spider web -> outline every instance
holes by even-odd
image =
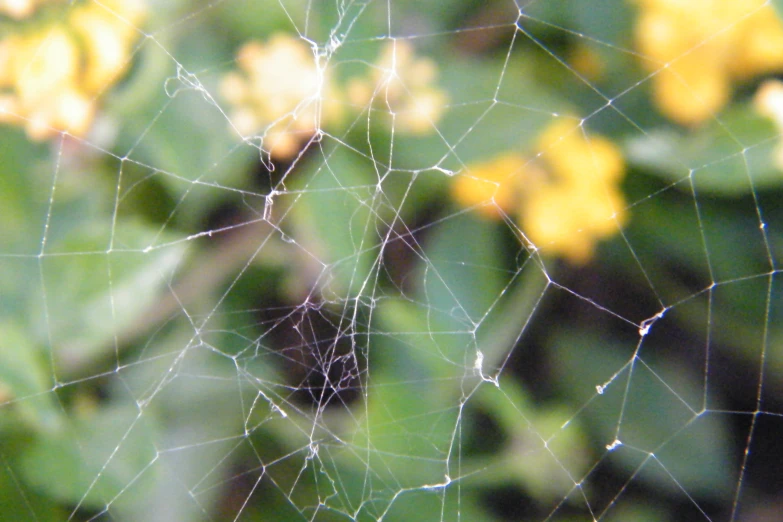
[[[633,27],[642,3],[600,2],[321,2],[227,0],[149,4],[144,22],[128,23],[137,34],[124,80],[103,86],[101,110],[84,138],[56,129],[47,142],[29,140],[20,129],[30,117],[11,111],[2,135],[3,197],[0,403],[2,520],[774,520],[780,501],[781,359],[780,300],[780,177],[771,160],[781,134],[750,102],[759,80],[740,83],[728,108],[715,109],[701,126],[677,126],[651,106],[653,83],[672,63],[656,63],[634,45]],[[626,156],[623,214],[586,263],[561,258],[553,245],[533,241],[522,222],[495,199],[468,206],[455,202],[450,188],[462,178],[476,179],[476,165],[513,150],[525,154],[525,166],[543,163],[553,153],[537,141],[548,124],[568,120],[579,137],[607,136]],[[220,82],[238,66],[237,50],[248,40],[265,41],[282,33],[312,54],[321,88],[254,133],[238,125]],[[437,65],[432,85],[445,92],[443,114],[426,114],[418,132],[405,127],[418,76],[396,69],[409,50]],[[765,6],[759,5],[701,37],[676,57],[683,60]],[[350,78],[381,78],[363,99],[345,96]],[[280,128],[296,145],[291,155],[276,155],[273,142]],[[592,70],[573,51],[587,50],[608,66]],[[391,48],[391,66],[378,59]],[[338,87],[323,89],[328,74]]]

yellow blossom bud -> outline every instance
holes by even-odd
[[[580,75],[592,81],[602,78],[606,70],[606,65],[600,55],[593,49],[587,45],[578,45],[569,51],[568,60],[568,64]]]
[[[529,162],[520,156],[508,154],[488,162],[472,166],[456,180],[452,188],[453,197],[459,204],[469,207],[485,203],[479,209],[484,216],[496,219],[503,212],[517,214],[520,227],[525,237],[543,252],[562,256],[574,263],[585,263],[593,254],[596,242],[615,234],[628,220],[623,196],[619,186],[625,168],[620,149],[605,137],[584,135],[582,127],[572,121],[558,120],[545,129],[536,143],[541,161]]]
[[[263,147],[274,157],[289,158],[297,152],[299,144],[319,130],[324,118],[336,117],[335,105],[329,102],[330,83],[327,71],[319,68],[312,50],[305,42],[287,34],[276,34],[265,44],[258,42],[248,42],[238,51],[237,60],[240,70],[227,73],[220,85],[220,93],[233,107],[230,117],[234,128],[243,135],[260,134],[264,139]]]
[[[4,14],[14,19],[19,20],[28,17],[33,11],[36,3],[32,0],[0,0],[0,14]]]
[[[675,67],[662,70],[654,79],[654,99],[662,112],[670,118],[684,125],[695,125],[701,123],[722,108],[728,100],[730,93],[729,79],[721,70],[715,67],[710,67],[703,62],[694,59],[679,61]]]
[[[133,34],[129,32],[127,26],[104,10],[94,5],[88,5],[83,8],[75,10],[71,17],[71,25],[74,29],[78,30],[86,48],[87,63],[83,73],[82,86],[87,91],[96,92],[104,88],[123,73],[129,62],[130,51],[129,46]]]
[[[511,212],[515,203],[514,185],[511,180],[514,174],[521,172],[525,165],[525,160],[519,155],[507,154],[489,162],[473,165],[457,179],[452,188],[453,197],[460,204],[467,207],[483,204],[479,209],[486,217],[497,218],[501,217],[501,212]]]
[[[4,15],[17,20],[22,20],[33,15],[37,7],[41,4],[46,4],[61,3],[65,0],[0,0],[0,15]]]
[[[745,30],[738,42],[739,46],[736,53],[742,57],[731,63],[733,73],[739,77],[749,77],[783,68],[783,31],[781,24],[772,7],[768,5],[750,17],[749,23],[743,23],[742,26]]]
[[[602,182],[616,182],[622,175],[624,171],[624,165],[620,152],[614,144],[599,136],[586,137],[581,127],[571,122],[563,120],[550,125],[541,136],[537,142],[537,147],[542,153],[553,173],[557,173],[564,182],[579,184],[594,184]]]
[[[78,4],[74,6],[63,6],[63,16],[56,18],[56,22],[42,23],[39,30],[21,35],[12,33],[0,41],[0,85],[3,89],[0,121],[25,124],[27,133],[32,139],[41,140],[63,130],[78,136],[86,134],[94,117],[97,96],[112,85],[126,69],[130,58],[129,46],[138,33],[133,24],[138,23],[143,15],[142,2],[125,0],[105,0],[100,3]],[[40,2],[28,1],[0,0],[0,12],[7,12],[32,14]],[[51,4],[61,0],[46,0]]]
[[[238,70],[227,72],[220,85],[221,96],[232,105],[230,117],[233,126],[239,133],[263,137],[262,147],[279,159],[289,158],[297,152],[299,144],[319,131],[325,126],[341,119],[346,105],[358,112],[373,109],[394,114],[395,131],[422,134],[431,131],[448,103],[445,93],[433,85],[438,69],[432,60],[415,57],[411,44],[400,40],[384,45],[374,71],[366,76],[349,78],[341,91],[333,89],[331,76],[326,61],[315,55],[311,45],[289,34],[275,34],[266,42],[247,42],[237,53]]]
[[[619,191],[613,187],[605,190],[600,187],[588,188],[551,185],[540,190],[526,199],[520,210],[520,224],[528,239],[545,253],[561,255],[573,263],[580,264],[589,260],[593,253],[597,240],[606,238],[616,233],[625,220],[624,201]]]
[[[408,132],[421,135],[431,131],[434,123],[439,119],[444,107],[446,103],[446,96],[442,91],[434,89],[424,89],[416,93],[406,105],[401,110],[398,114],[397,124],[399,129],[404,132]]]
[[[769,3],[762,0],[635,0],[639,7],[639,16],[636,27],[637,46],[645,59],[645,64],[653,74],[653,98],[660,109],[668,118],[685,125],[697,125],[719,112],[731,97],[731,82],[783,68],[783,26]]]
[[[373,93],[373,89],[369,81],[364,78],[352,78],[348,83],[346,88],[347,96],[347,101],[355,107],[360,108],[366,105],[371,101]]]
[[[432,86],[437,76],[437,66],[432,60],[415,56],[413,47],[408,41],[400,40],[386,45],[381,51],[376,78],[383,102],[397,117],[397,130],[417,134],[423,134],[432,130],[433,124],[439,120],[447,102],[447,98],[444,92]],[[360,91],[356,88],[357,99]]]
[[[47,33],[39,34],[10,42],[13,56],[11,74],[14,79],[16,89],[24,105],[35,105],[51,97],[56,96],[57,92],[74,84],[78,73],[78,49],[75,43],[67,34],[63,28],[55,28]]]
[[[532,197],[527,200],[520,210],[520,222],[524,233],[533,244],[547,252],[559,254],[576,263],[583,263],[589,259],[593,251],[593,238],[582,230],[582,211],[585,206],[581,197],[574,193],[550,186],[543,188]]]

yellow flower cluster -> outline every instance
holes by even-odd
[[[656,75],[652,78],[655,102],[665,115],[680,124],[689,125],[699,124],[721,109],[729,100],[732,82],[783,68],[783,27],[768,0],[635,0],[640,10],[636,30],[636,41],[650,71]]]
[[[397,114],[396,129],[403,132],[422,133],[432,129],[432,125],[439,117],[447,99],[441,91],[430,86],[436,75],[436,66],[429,60],[416,58],[410,45],[402,41],[385,47],[375,69],[376,73],[369,78],[351,78],[346,87],[348,103],[340,97],[327,67],[306,42],[291,35],[282,33],[272,36],[268,43],[248,42],[237,53],[238,70],[229,72],[223,79],[220,89],[222,95],[232,106],[230,121],[241,135],[263,134],[263,147],[273,158],[288,159],[300,150],[301,143],[329,124],[341,120],[347,106],[364,107],[378,97],[389,102],[389,109]]]
[[[402,132],[421,135],[432,131],[434,123],[439,120],[447,102],[445,92],[434,86],[437,75],[437,66],[432,59],[415,57],[413,46],[406,40],[387,43],[383,48],[372,78],[353,79],[348,86],[349,101],[355,106],[365,106],[372,103],[377,97],[384,105],[383,110],[391,111],[395,116],[395,130]]]
[[[134,26],[144,18],[144,11],[141,2],[126,0],[106,0],[102,4],[93,3],[68,6],[63,3],[63,14],[55,21],[33,26],[29,31],[20,22],[19,29],[0,40],[0,122],[22,123],[31,139],[42,140],[64,130],[79,137],[85,135],[94,117],[97,96],[120,78],[128,67],[131,47],[138,34]],[[3,5],[3,11],[19,17],[34,10],[34,2],[13,2],[6,0]],[[47,0],[39,0],[38,5]]]
[[[331,82],[326,70],[316,62],[314,52],[303,42],[290,35],[281,33],[274,36],[265,44],[253,41],[244,45],[238,52],[237,61],[241,71],[232,71],[225,76],[221,84],[221,94],[235,107],[230,118],[237,131],[244,136],[264,130],[264,147],[273,157],[288,158],[297,152],[301,141],[312,136],[320,127],[322,118],[332,116],[334,111],[322,111],[325,102],[331,109],[334,105],[325,101],[331,91]]]
[[[457,202],[467,207],[476,206],[485,216],[499,218],[503,213],[516,214],[523,233],[532,244],[546,252],[562,256],[574,263],[584,263],[592,257],[597,240],[613,236],[627,220],[626,206],[619,184],[624,173],[624,163],[619,149],[605,137],[585,135],[579,127],[562,120],[553,123],[540,136],[536,145],[542,162],[529,161],[520,155],[508,154],[488,162],[471,167],[452,185],[452,194]]]
[[[0,15],[4,15],[17,20],[21,20],[32,15],[36,8],[41,4],[49,4],[54,3],[55,0],[0,0]]]

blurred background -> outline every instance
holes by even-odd
[[[782,253],[783,24],[773,1],[705,0],[681,4],[662,0],[386,1],[225,0],[221,2],[130,0],[0,0],[0,491],[0,521],[170,520],[773,521],[782,505],[783,456],[777,442],[783,433],[783,298],[778,260]]]

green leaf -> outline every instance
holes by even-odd
[[[457,403],[466,375],[460,354],[471,336],[467,334],[430,332],[428,318],[415,304],[405,300],[382,299],[374,311],[378,326],[390,334],[374,336],[372,366],[369,373],[372,381],[367,385],[374,391],[367,396],[366,415],[351,438],[355,447],[372,447],[369,465],[364,459],[364,452],[361,459],[345,455],[346,465],[362,470],[368,466],[382,479],[409,487],[443,482],[449,471],[444,463],[452,445],[460,413]],[[456,357],[460,364],[456,365],[452,360]]]
[[[694,496],[711,496],[716,499],[729,493],[735,479],[725,470],[732,469],[729,451],[729,428],[726,415],[707,413],[697,414],[702,395],[696,375],[692,375],[666,361],[641,358],[631,364],[635,346],[620,346],[582,330],[559,330],[551,337],[552,357],[558,363],[556,381],[575,404],[586,405],[575,418],[591,426],[598,440],[608,448],[617,437],[623,443],[606,455],[607,460],[629,477],[633,476],[660,489],[680,494],[683,490]],[[602,386],[602,392],[596,392],[596,386]]]
[[[626,143],[625,149],[628,160],[634,165],[648,169],[654,174],[670,183],[681,183],[682,190],[689,190],[690,186],[686,181],[691,175],[696,192],[733,196],[752,193],[760,189],[780,187],[783,183],[783,175],[773,162],[774,149],[782,142],[776,138],[779,134],[768,119],[760,116],[748,104],[730,109],[720,117],[719,122],[714,121],[694,131],[683,134],[672,129],[655,131],[629,139]]]
[[[217,96],[219,76],[193,75],[192,71],[199,70],[200,64],[222,62],[228,54],[223,42],[212,33],[202,31],[180,43],[182,66],[173,68],[171,57],[157,46],[142,47],[143,59],[126,86],[115,94],[112,100],[112,108],[122,123],[115,148],[119,150],[129,150],[129,158],[136,164],[132,168],[139,180],[152,176],[177,202],[175,218],[178,222],[188,224],[201,219],[219,203],[237,195],[232,188],[245,183],[250,166],[260,153],[255,147],[243,143],[242,138],[233,129],[222,107],[226,101],[211,96]],[[123,195],[123,199],[134,196],[138,191],[135,180],[122,180],[134,189]]]
[[[783,19],[783,0],[771,0],[771,3],[777,14],[779,18]]]
[[[574,105],[544,89],[534,81],[537,64],[532,60],[513,59],[508,65],[502,59],[490,60],[451,60],[447,58],[440,64],[438,85],[446,91],[448,98],[448,107],[441,120],[434,124],[438,131],[422,135],[396,133],[393,154],[393,167],[402,169],[423,170],[425,175],[443,176],[442,172],[426,170],[436,166],[456,173],[473,163],[486,161],[509,151],[527,152],[539,135],[541,130],[554,118],[553,113],[569,114],[574,111]],[[388,153],[388,146],[376,147]],[[504,79],[501,85],[497,83],[500,76]]]
[[[374,393],[368,396],[365,421],[352,439],[357,448],[370,447],[369,463],[355,462],[358,466],[371,469],[384,481],[393,481],[403,487],[417,487],[423,484],[443,482],[449,471],[446,464],[448,453],[452,450],[459,411],[454,402],[443,400],[452,396],[433,388],[433,381],[429,380],[424,371],[414,371],[410,359],[406,360],[394,368],[383,368],[374,374],[372,382]],[[395,343],[387,343],[383,349],[395,349]]]
[[[382,366],[401,367],[398,372],[400,379],[407,379],[411,372],[399,355],[408,354],[412,366],[421,377],[444,381],[444,386],[439,388],[446,404],[453,400],[461,390],[473,387],[483,376],[492,378],[503,360],[516,344],[544,293],[548,280],[538,264],[531,260],[518,272],[503,266],[503,238],[497,224],[463,214],[440,223],[426,243],[426,254],[410,278],[419,290],[412,299],[383,299],[375,310],[380,327],[386,332],[406,332],[399,340],[400,346],[390,352],[397,354],[388,360],[383,352],[375,353],[376,360]],[[480,371],[476,366],[479,356],[481,360]]]
[[[43,171],[41,159],[46,157],[47,149],[39,144],[32,144],[19,129],[0,128],[0,205],[0,253],[26,254],[35,253],[39,250],[46,214],[40,210],[45,207],[51,194],[52,170]]]
[[[16,325],[6,321],[0,324],[0,403],[10,402],[22,421],[37,431],[52,431],[62,426],[62,413],[55,401],[56,397],[51,393],[52,385],[52,371],[44,354],[37,350],[33,342]]]
[[[18,475],[14,473],[4,455],[0,455],[0,519],[4,522],[12,522],[24,520],[33,520],[37,522],[60,522],[67,519],[68,513],[57,507],[51,499],[24,489],[20,483]]]
[[[155,302],[171,280],[173,271],[181,261],[185,250],[181,244],[146,250],[145,246],[163,240],[157,231],[137,222],[121,222],[112,227],[109,221],[101,221],[75,231],[63,241],[53,245],[49,255],[41,261],[41,285],[36,294],[44,298],[35,303],[38,308],[33,315],[41,320],[36,331],[42,332],[39,341],[43,346],[52,343],[59,371],[74,371],[91,361],[115,353],[114,339],[126,329]],[[112,243],[115,247],[107,251],[107,246]]]
[[[385,236],[382,228],[378,228],[376,221],[385,202],[372,163],[340,146],[321,163],[313,162],[292,173],[295,178],[291,217],[293,224],[292,236],[283,238],[301,245],[303,260],[312,266],[302,270],[319,279],[326,298],[351,296],[366,292],[365,285],[369,284],[368,288],[375,287],[370,275],[377,262]],[[286,199],[281,202],[284,208],[290,200]]]
[[[413,275],[421,288],[413,300],[384,298],[375,309],[376,326],[390,334],[378,337],[373,344],[372,393],[368,397],[366,424],[353,439],[362,439],[383,457],[383,462],[373,462],[382,470],[391,470],[390,478],[409,484],[442,482],[448,469],[433,465],[432,460],[443,461],[453,441],[460,417],[456,405],[460,396],[480,384],[482,375],[475,367],[478,337],[488,365],[494,368],[515,343],[523,327],[519,322],[519,314],[528,314],[542,293],[541,272],[533,263],[511,287],[511,271],[504,268],[501,260],[501,235],[497,224],[461,214],[440,224],[426,241],[426,255]],[[505,286],[513,288],[508,299],[496,301]],[[473,323],[488,321],[477,337]]]
[[[156,449],[150,444],[145,431],[146,423],[137,423],[138,412],[134,407],[116,408],[100,409],[89,417],[75,422],[72,429],[64,430],[41,437],[18,457],[16,464],[20,477],[29,487],[52,498],[71,505],[100,510],[123,493],[120,503],[132,506],[134,502],[143,502],[146,491],[155,473],[139,474],[155,459]]]
[[[425,307],[433,310],[432,317],[446,330],[462,329],[471,330],[475,321],[481,320],[514,273],[505,265],[500,230],[496,223],[467,214],[458,214],[440,223],[425,243],[426,256],[421,260],[416,271],[416,280],[421,282],[417,297]]]
[[[501,380],[499,386],[484,385],[476,394],[476,400],[481,406],[496,422],[502,431],[507,442],[505,448],[493,460],[492,473],[480,473],[491,467],[483,458],[474,463],[467,459],[463,463],[463,469],[467,472],[475,469],[479,472],[474,479],[481,485],[505,485],[511,482],[517,482],[536,499],[556,502],[567,496],[574,486],[574,479],[584,476],[591,464],[586,435],[581,423],[572,419],[573,413],[564,405],[553,403],[536,406],[516,379],[506,378]],[[475,433],[478,438],[482,433]]]

